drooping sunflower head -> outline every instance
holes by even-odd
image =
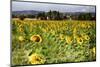
[[[54,35],[55,35],[55,31],[53,30],[51,30],[51,34]]]
[[[43,33],[44,32],[46,32],[48,31],[44,28],[42,28]]]
[[[81,45],[83,42],[83,38],[82,37],[78,37],[77,39],[77,43]]]
[[[96,51],[96,47],[93,47],[92,50],[95,57]]]
[[[83,22],[81,25],[82,28],[86,28],[86,26]]]
[[[69,44],[71,44],[73,40],[73,39],[71,36],[67,36],[66,38],[66,42]]]
[[[24,37],[22,36],[20,36],[18,37],[19,41],[24,41]]]
[[[24,27],[22,23],[21,25],[20,23],[19,28],[23,28]]]
[[[44,64],[45,62],[45,58],[42,56],[38,54],[35,53],[31,55],[30,54],[29,58],[28,58],[30,63],[33,64]]]
[[[63,34],[59,34],[61,35],[59,36],[62,41],[64,39],[64,35]]]
[[[24,29],[23,28],[19,28],[18,31],[20,32],[24,32]]]
[[[32,36],[31,36],[30,40],[34,42],[42,42],[42,39],[40,35],[34,35]]]
[[[89,40],[91,38],[87,35],[86,35],[82,37],[86,40]]]
[[[73,29],[73,34],[76,34],[77,30],[77,28],[75,26]]]

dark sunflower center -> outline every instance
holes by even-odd
[[[40,61],[40,59],[38,58],[36,58],[36,61]]]
[[[36,36],[35,37],[35,41],[38,42],[40,41],[40,38]]]
[[[81,38],[80,41],[81,42],[82,42]]]

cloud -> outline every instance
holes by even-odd
[[[67,5],[59,4],[55,4],[41,3],[27,2],[14,2],[13,0],[12,5],[12,11],[16,11],[29,10],[35,10],[42,11],[46,11],[46,12],[50,10],[54,10],[62,12],[95,12],[95,6],[84,6],[80,5],[82,6],[78,5],[69,5],[65,4]]]

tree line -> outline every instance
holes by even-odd
[[[51,10],[48,12],[42,12],[35,15],[29,15],[31,14],[27,15],[23,15],[25,14],[20,15],[16,15],[12,14],[12,18],[19,18],[20,20],[24,20],[26,18],[30,18],[35,19],[33,18],[40,20],[96,20],[96,16],[91,13],[79,13],[78,15],[76,14],[72,15],[74,14],[62,13],[58,11],[51,11]]]

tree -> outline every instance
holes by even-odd
[[[30,18],[35,18],[35,16],[33,15],[28,15],[25,17]]]
[[[78,18],[80,20],[91,20],[92,18],[92,14],[90,13],[83,13],[79,15]]]
[[[62,14],[58,11],[53,11],[49,10],[51,11],[47,12],[47,18],[48,16],[50,20],[61,20],[63,18]]]
[[[52,12],[51,10],[48,12],[47,13],[48,20],[49,18],[51,21],[52,17]]]
[[[25,15],[20,15],[19,18],[20,20],[24,20],[26,18]]]
[[[37,18],[41,20],[46,20],[46,15],[44,11],[43,13],[39,13],[37,14]]]

